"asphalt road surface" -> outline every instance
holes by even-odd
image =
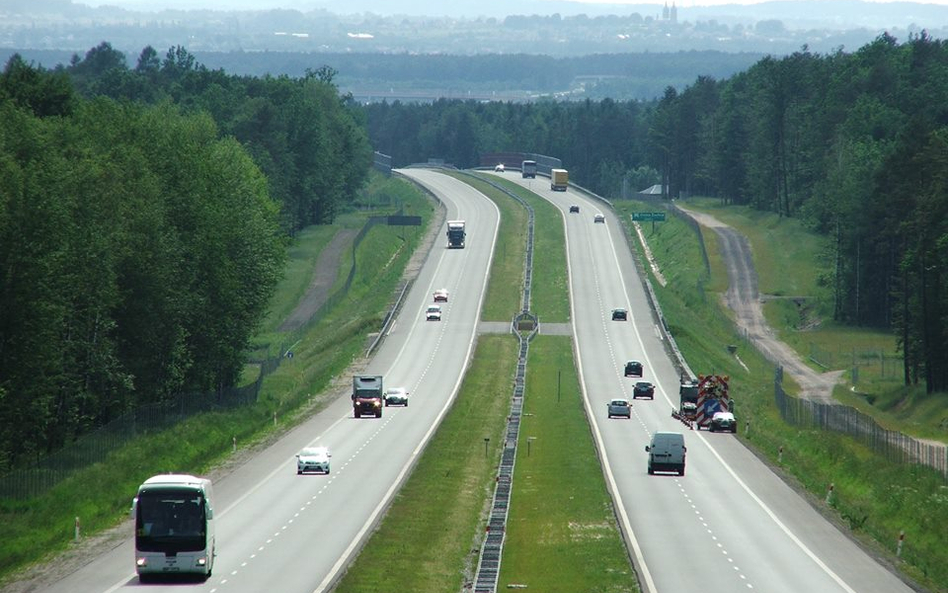
[[[444,241],[436,241],[388,335],[365,370],[366,374],[382,374],[387,386],[406,386],[410,392],[410,407],[385,407],[382,418],[354,419],[348,398],[343,396],[215,484],[218,552],[212,577],[205,582],[179,581],[141,585],[134,573],[132,540],[128,538],[93,558],[80,569],[41,590],[57,593],[110,593],[145,588],[149,591],[207,591],[213,593],[259,593],[264,590],[285,593],[311,593],[327,590],[366,539],[453,400],[471,354],[500,216],[494,204],[460,181],[427,170],[407,170],[403,172],[429,187],[446,205],[448,218],[464,218],[468,224],[468,248],[447,250]],[[306,445],[327,445],[333,453],[330,475],[296,475],[295,454]],[[425,322],[424,311],[438,288],[447,288],[451,293],[441,322]]]
[[[764,591],[771,593],[819,592],[872,593],[908,592],[912,590],[830,523],[730,434],[690,431],[669,414],[677,406],[678,376],[664,346],[632,258],[613,213],[592,198],[576,192],[551,192],[546,179],[524,180],[514,171],[502,175],[526,186],[560,208],[566,226],[573,332],[587,411],[622,528],[645,591],[650,593]],[[683,432],[687,448],[686,475],[647,475],[645,446],[656,431]],[[655,401],[635,400],[631,419],[607,419],[606,402],[614,396],[630,397],[633,379],[622,377],[625,360],[638,359],[646,365],[644,379],[656,383]],[[630,310],[628,322],[611,321],[611,309],[621,307]],[[596,212],[605,214],[605,224],[593,222]],[[580,213],[568,213],[570,204],[580,206]]]

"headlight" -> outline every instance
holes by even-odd
[[[202,557],[197,559],[197,565],[200,566],[205,566],[207,562],[207,558],[206,557]]]
[[[144,557],[140,557],[136,559],[136,566],[141,567],[145,567],[147,564],[147,559]]]

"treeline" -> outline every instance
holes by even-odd
[[[948,390],[948,144],[948,45],[923,33],[901,44],[887,34],[853,53],[814,54],[804,49],[784,58],[764,58],[745,71],[723,81],[703,76],[679,93],[671,86],[657,103],[586,102],[582,104],[486,105],[473,102],[439,102],[433,105],[368,105],[369,135],[382,152],[390,152],[397,164],[440,157],[462,166],[476,165],[479,152],[524,151],[559,156],[577,182],[607,195],[617,195],[622,180],[633,180],[635,189],[645,188],[652,170],[671,196],[703,195],[803,219],[832,240],[831,271],[823,280],[833,289],[834,319],[851,324],[889,328],[896,332],[905,358],[905,384],[922,383],[929,392]]]
[[[438,157],[461,168],[478,166],[480,153],[506,151],[540,153],[560,158],[570,170],[571,178],[594,190],[612,193],[628,177],[632,186],[641,189],[658,182],[658,172],[649,165],[648,125],[653,117],[654,103],[606,101],[544,102],[526,104],[483,103],[476,101],[439,100],[431,104],[378,103],[365,106],[369,135],[376,150],[391,155],[396,168]]]
[[[342,207],[353,200],[356,191],[365,181],[372,159],[372,151],[356,111],[340,97],[333,79],[336,72],[328,67],[307,68],[301,78],[240,76],[206,68],[190,53],[180,46],[171,47],[163,58],[150,46],[143,49],[134,68],[129,68],[124,54],[104,41],[80,59],[76,55],[68,67],[55,69],[67,73],[80,95],[154,104],[169,100],[189,112],[207,112],[213,117],[223,136],[233,136],[248,150],[267,178],[271,197],[281,205],[281,224],[290,234],[310,224],[330,223]]]
[[[352,201],[368,170],[371,154],[362,128],[331,82],[332,71],[316,71],[301,79],[236,77],[206,70],[181,48],[172,48],[163,60],[147,47],[135,70],[124,67],[124,57],[104,43],[66,68],[43,70],[13,56],[0,75],[0,308],[0,471],[37,452],[50,451],[139,404],[166,401],[183,392],[221,392],[239,379],[249,343],[282,273],[288,234],[310,223],[328,222]]]
[[[851,54],[815,55],[804,50],[779,60],[768,58],[727,81],[700,80],[679,94],[670,89],[661,100],[650,129],[650,151],[673,196],[681,193],[719,196],[724,200],[803,219],[832,239],[832,274],[825,280],[833,286],[835,319],[850,323],[893,328],[905,357],[905,383],[923,383],[929,392],[948,391],[948,172],[948,45],[923,33],[900,45],[887,34]]]

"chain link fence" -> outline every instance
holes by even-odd
[[[929,466],[942,474],[948,481],[948,447],[941,443],[921,441],[901,433],[883,428],[870,416],[852,407],[824,403],[792,397],[786,394],[782,386],[783,367],[777,367],[774,384],[776,404],[784,421],[795,426],[828,430],[844,433],[856,439],[878,455],[892,462],[919,464]]]

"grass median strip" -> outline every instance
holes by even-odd
[[[639,592],[635,575],[619,529],[585,413],[574,364],[571,338],[540,335],[530,345],[522,422],[498,589],[522,584],[532,591],[572,593],[582,591]]]
[[[506,416],[509,412],[518,346],[517,339],[509,334],[480,337],[473,362],[465,377],[456,400],[375,532],[335,589],[336,593],[411,591],[458,591],[471,580],[476,566],[485,513],[492,495],[497,465],[503,442]]]

